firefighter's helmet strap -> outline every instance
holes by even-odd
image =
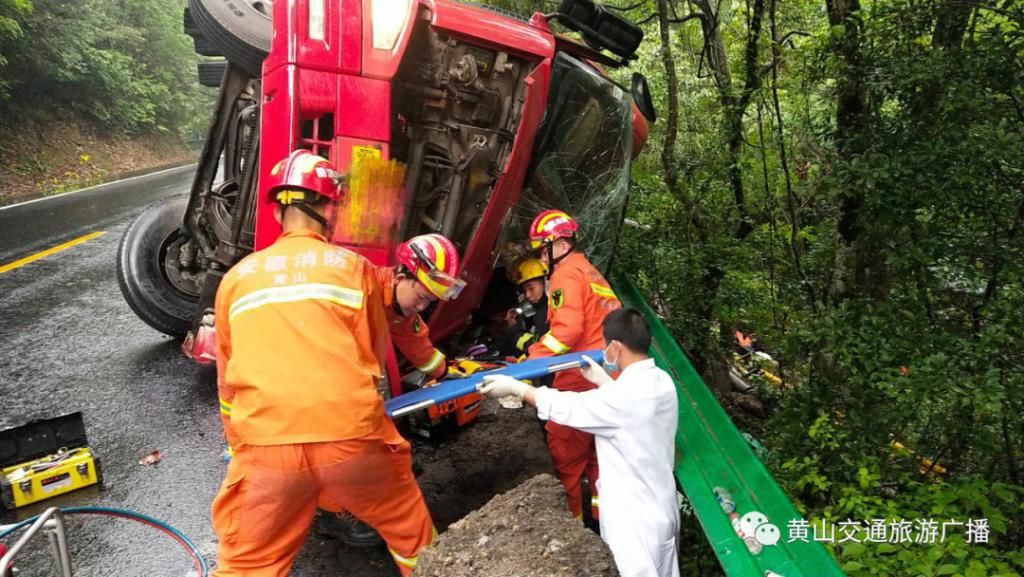
[[[549,279],[555,267],[563,260],[573,252],[574,248],[573,244],[570,241],[570,246],[566,253],[556,259],[554,256],[554,242],[547,243],[548,259],[550,264],[547,276]]]
[[[406,317],[405,313],[400,304],[398,300],[397,290],[399,281],[392,283],[392,300],[391,305],[394,312],[400,317]],[[399,271],[396,271],[396,274],[403,274]]]
[[[326,218],[325,218],[314,210],[310,205],[303,203],[294,203],[296,204],[287,205],[298,209],[307,215],[307,216],[321,224],[326,232],[329,232],[329,224]]]

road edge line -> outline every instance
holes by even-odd
[[[192,163],[183,165],[170,167],[153,172],[141,174],[113,181],[98,184],[88,187],[58,194],[40,197],[15,204],[0,206],[0,212],[5,210],[23,206],[47,200],[61,198],[105,186],[120,183],[126,182],[141,178],[159,175],[168,172],[196,166],[199,163]]]

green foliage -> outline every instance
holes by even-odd
[[[648,76],[659,115],[644,153],[634,161],[630,217],[643,226],[625,228],[615,267],[636,280],[695,362],[703,368],[730,355],[732,327],[741,322],[752,327],[793,387],[770,392],[772,412],[763,441],[771,448],[769,465],[808,519],[988,519],[992,532],[989,544],[967,544],[960,538],[932,544],[844,544],[834,549],[849,575],[1016,575],[1024,570],[1024,338],[1020,329],[1024,301],[1024,1],[992,3],[861,1],[859,10],[832,22],[829,9],[854,3],[801,0],[764,3],[765,17],[753,60],[759,80],[743,113],[723,103],[739,95],[746,75],[755,1],[714,3],[731,85],[725,97],[711,69],[709,39],[698,18],[669,25],[667,48],[660,43],[656,2],[618,2],[634,20],[648,20],[636,69]],[[678,78],[679,117],[673,154],[664,160],[669,85],[664,49],[671,49]],[[708,7],[708,2],[665,1],[677,20]],[[742,144],[734,164],[730,152],[730,130],[738,126]],[[738,169],[745,205],[738,204],[733,172]],[[743,218],[751,224],[749,234],[737,227]],[[668,181],[669,168],[677,172],[677,184]]]
[[[156,133],[187,133],[196,117],[207,117],[208,100],[197,83],[195,68],[197,60],[188,37],[181,32],[181,19],[186,0],[81,0],[74,2],[55,0],[0,0],[0,101],[5,103],[0,113],[8,124],[27,118],[39,120],[71,111],[91,119],[102,129],[125,134]]]
[[[1000,484],[992,486],[982,479],[966,478],[955,484],[937,483],[911,483],[902,487],[896,498],[882,498],[877,489],[848,487],[845,491],[852,496],[839,506],[825,510],[821,515],[833,519],[884,520],[891,528],[893,523],[905,521],[914,524],[907,543],[889,536],[887,543],[869,542],[859,543],[852,541],[836,546],[835,551],[843,567],[851,577],[874,575],[963,575],[1006,576],[1018,575],[1024,559],[1019,551],[1001,552],[999,545],[1014,512],[1020,511],[1022,493],[1017,487]],[[966,523],[985,518],[991,531],[982,543],[977,536],[972,536]],[[921,528],[929,524],[938,530],[930,537]],[[1012,543],[1002,543],[1003,547],[1015,548]],[[866,533],[861,533],[858,540],[864,540]]]
[[[4,100],[8,93],[9,81],[6,76],[2,74],[3,68],[7,64],[11,45],[22,37],[23,32],[18,20],[31,12],[32,6],[29,0],[0,0],[0,103]]]

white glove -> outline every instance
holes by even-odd
[[[582,358],[585,362],[586,366],[580,368],[582,374],[585,379],[595,384],[599,387],[603,386],[614,381],[614,380],[605,370],[601,365],[585,354]]]
[[[501,398],[510,396],[521,399],[530,386],[523,382],[505,375],[490,375],[483,378],[484,385],[480,390],[481,393],[496,398]]]

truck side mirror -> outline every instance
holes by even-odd
[[[638,109],[644,117],[652,123],[656,121],[656,112],[652,100],[647,79],[644,75],[638,72],[634,72],[632,76],[631,90],[632,98]]]
[[[626,60],[636,59],[636,52],[644,36],[642,29],[624,17],[592,0],[562,0],[556,13],[549,16],[556,18],[563,25],[572,30],[579,32],[588,45],[598,50],[605,49]]]

